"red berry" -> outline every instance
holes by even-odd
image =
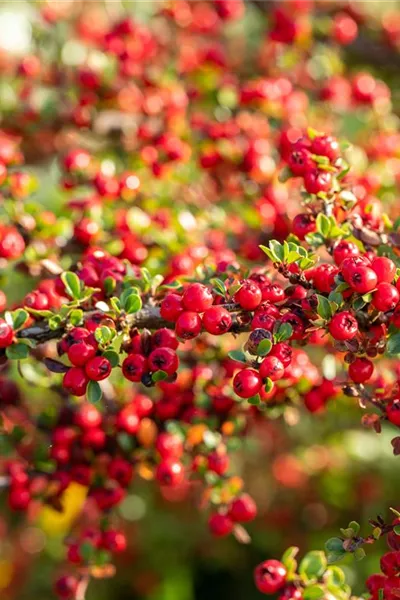
[[[127,542],[126,537],[122,531],[111,529],[104,532],[102,540],[102,546],[107,550],[113,553],[121,553],[125,551],[127,547]]]
[[[30,494],[28,489],[18,486],[12,486],[9,492],[8,499],[9,506],[13,510],[23,511],[27,509],[30,502]]]
[[[122,370],[124,377],[130,381],[135,382],[139,382],[147,371],[147,361],[145,357],[141,355],[137,354],[132,354],[127,356],[123,362],[122,366]]]
[[[353,270],[348,282],[353,289],[355,291],[360,294],[364,294],[369,292],[376,288],[377,284],[377,276],[375,272],[370,267],[364,266],[359,266]]]
[[[89,381],[84,369],[77,367],[72,367],[65,374],[63,380],[63,387],[72,394],[76,396],[81,396],[85,394],[88,382]]]
[[[273,304],[281,302],[285,299],[285,292],[283,288],[279,284],[273,283],[275,284],[269,284],[263,287],[262,288],[262,300],[263,302],[267,301]]]
[[[276,356],[270,355],[263,359],[259,369],[260,376],[264,379],[269,378],[273,381],[276,381],[282,378],[284,374],[284,366],[280,360]]]
[[[262,293],[259,286],[254,282],[250,280],[245,280],[242,284],[240,288],[236,293],[234,298],[237,303],[239,303],[242,308],[249,311],[253,310],[259,306],[262,300]]]
[[[78,588],[78,579],[70,575],[66,575],[61,577],[56,580],[54,588],[56,595],[60,598],[64,600],[71,600],[75,599]]]
[[[221,335],[227,332],[230,328],[232,324],[232,319],[230,314],[224,307],[220,306],[212,306],[203,313],[202,322],[205,330],[210,333],[216,335]]]
[[[106,434],[102,429],[98,428],[92,428],[87,430],[83,431],[81,438],[81,442],[83,447],[91,448],[94,450],[101,450],[105,446],[106,440]]]
[[[96,349],[91,345],[84,341],[80,341],[72,345],[67,351],[68,357],[71,363],[75,366],[84,366],[88,361],[90,359],[94,357],[96,353]]]
[[[317,169],[313,169],[306,172],[304,176],[304,186],[306,190],[309,194],[317,194],[321,192],[327,192],[331,189],[332,181],[332,177],[330,173],[326,171],[320,171]]]
[[[333,338],[340,341],[344,341],[352,339],[355,337],[358,331],[358,325],[356,320],[350,312],[346,311],[341,311],[343,312],[336,313],[332,318],[329,324],[329,330]]]
[[[390,259],[386,257],[375,257],[371,263],[371,267],[375,272],[377,276],[379,283],[384,282],[391,283],[395,277],[396,271],[396,266],[394,262]]]
[[[184,468],[181,462],[173,459],[168,459],[162,461],[158,466],[156,470],[156,477],[160,484],[167,486],[172,487],[176,486],[180,484],[184,481]]]
[[[312,280],[315,288],[319,291],[327,293],[331,291],[335,284],[335,276],[338,274],[339,270],[335,265],[329,264],[321,264],[314,268],[313,271]]]
[[[13,329],[4,319],[0,319],[0,348],[5,348],[11,345],[13,341],[14,336],[14,332]]]
[[[87,151],[79,149],[71,150],[64,158],[64,166],[65,170],[69,172],[82,171],[86,169],[90,164],[91,160],[91,156]]]
[[[366,358],[356,358],[356,360],[351,363],[349,367],[349,375],[352,380],[356,383],[363,383],[372,377],[374,368],[372,362]]]
[[[365,266],[370,267],[370,262],[367,257],[363,256],[355,256],[349,257],[344,259],[341,265],[341,272],[343,277],[346,282],[350,284],[350,281],[353,273],[357,268],[361,266]]]
[[[312,413],[316,413],[322,411],[325,407],[326,402],[326,398],[321,394],[318,388],[314,388],[305,394],[304,399],[304,404],[308,411]]]
[[[273,346],[268,356],[276,356],[280,360],[284,367],[287,367],[291,363],[293,350],[290,345],[284,342],[279,342]]]
[[[315,163],[313,161],[310,153],[304,148],[299,148],[290,153],[288,160],[288,165],[290,169],[294,176],[300,176],[304,175],[306,171],[313,167]]]
[[[293,234],[297,236],[300,240],[304,240],[307,234],[312,233],[316,231],[316,226],[315,219],[312,214],[303,213],[295,216],[292,223],[292,230]]]
[[[310,152],[318,156],[327,156],[332,163],[339,157],[340,153],[340,147],[339,143],[336,139],[331,136],[318,136],[313,139],[311,143]]]
[[[352,43],[357,36],[358,32],[358,26],[355,20],[345,13],[339,13],[335,15],[333,21],[332,36],[338,44],[343,45],[347,45]]]
[[[342,262],[347,258],[353,257],[359,255],[359,250],[357,246],[352,242],[345,240],[343,240],[336,243],[334,247],[333,253],[333,257],[335,262],[337,266],[341,266]]]
[[[74,236],[81,244],[85,245],[89,245],[98,236],[100,229],[99,224],[89,218],[83,218],[75,225],[74,230]]]
[[[212,306],[213,302],[213,295],[211,291],[205,285],[198,283],[191,283],[185,290],[182,297],[182,305],[185,310],[199,313],[203,312]]]
[[[394,576],[399,575],[400,571],[400,551],[395,551],[393,552],[389,552],[383,555],[380,560],[380,566],[381,570],[385,575],[390,577]]]
[[[386,579],[385,575],[379,574],[374,574],[370,576],[369,576],[366,581],[366,586],[369,592],[375,596],[378,597],[379,591],[381,589],[383,590]]]
[[[177,337],[183,340],[187,340],[195,338],[196,336],[200,334],[202,326],[201,318],[197,312],[183,311],[179,316],[176,322],[175,330]]]
[[[221,452],[217,450],[209,454],[208,459],[208,469],[218,474],[218,475],[222,475],[228,470],[229,466],[229,456],[225,452]]]
[[[140,419],[136,412],[132,407],[128,405],[121,410],[118,415],[116,421],[116,425],[118,429],[126,432],[134,436],[138,431],[140,423]]]
[[[274,594],[282,588],[285,583],[287,574],[286,569],[282,563],[274,559],[270,559],[257,566],[254,572],[255,585],[260,592],[266,594]]]
[[[232,532],[234,524],[233,523],[229,516],[218,513],[210,515],[208,522],[209,529],[214,536],[219,537],[223,537],[228,535]]]
[[[175,334],[172,330],[166,328],[162,328],[153,333],[152,338],[152,347],[155,348],[167,347],[175,350],[178,348],[179,344]]]
[[[177,370],[179,365],[179,361],[175,351],[170,348],[165,347],[163,348],[157,348],[151,352],[148,358],[148,367],[150,371],[163,371],[170,376],[174,374]]]
[[[290,585],[285,586],[285,588],[281,591],[279,597],[278,595],[278,600],[303,600],[302,588],[297,588],[294,584],[290,584]]]
[[[395,425],[400,427],[400,401],[396,400],[387,405],[386,410],[387,418],[388,416],[389,421]]]
[[[183,454],[183,443],[181,439],[178,435],[171,434],[166,432],[163,432],[158,435],[156,443],[156,449],[160,455],[163,459],[178,458]]]
[[[255,502],[250,495],[245,493],[240,496],[233,501],[230,507],[229,512],[229,516],[233,521],[238,522],[247,522],[251,521],[256,517],[257,513],[257,507]]]
[[[112,368],[109,360],[104,357],[100,356],[95,357],[90,359],[85,365],[85,372],[89,379],[96,381],[100,381],[106,379],[110,375]]]
[[[238,372],[235,376],[233,382],[233,387],[236,394],[242,398],[250,398],[258,393],[262,385],[262,380],[259,374],[254,369],[247,368]]]
[[[85,430],[86,429],[98,428],[102,421],[102,416],[98,409],[93,405],[87,402],[85,402],[80,406],[75,414],[74,420],[76,425]]]
[[[176,294],[170,293],[165,297],[161,303],[160,308],[160,314],[163,319],[170,321],[175,322],[183,310],[182,303],[182,297]]]
[[[25,249],[25,243],[23,238],[20,234],[15,228],[11,227],[0,228],[0,257],[13,260],[19,258],[23,253]]]
[[[395,308],[399,302],[400,296],[399,292],[396,287],[386,282],[382,282],[377,285],[377,288],[373,295],[372,302],[376,309],[383,312],[386,312]]]

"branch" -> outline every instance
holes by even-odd
[[[128,322],[130,328],[134,328],[154,330],[162,328],[174,329],[175,325],[173,322],[167,321],[161,317],[159,307],[148,304],[136,313],[126,316],[124,321]],[[21,330],[17,333],[17,337],[21,339],[29,339],[37,342],[41,344],[54,339],[60,339],[66,330],[65,326],[54,330],[50,328],[46,321],[40,321],[34,325]],[[240,324],[237,320],[233,319],[231,332],[236,333],[250,331],[250,324]],[[237,314],[242,311],[237,303],[227,303],[222,305],[225,309],[232,313]]]

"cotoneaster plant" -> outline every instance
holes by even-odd
[[[345,63],[319,73],[321,53],[330,56],[331,44],[352,45],[369,22],[352,7],[296,2],[296,11],[279,4],[272,6],[259,47],[240,57],[230,50],[229,26],[240,23],[246,8],[240,0],[216,0],[202,3],[171,2],[159,7],[146,25],[124,14],[97,24],[73,7],[70,15],[57,3],[42,6],[32,54],[3,66],[5,80],[14,81],[14,97],[5,107],[0,143],[0,267],[4,291],[0,295],[0,339],[1,487],[12,512],[27,513],[40,504],[62,511],[66,491],[74,483],[85,489],[85,503],[96,507],[91,527],[81,524],[65,539],[65,573],[56,578],[55,591],[60,599],[83,600],[90,579],[113,575],[113,556],[125,551],[128,541],[116,512],[137,478],[154,479],[163,491],[199,485],[211,535],[218,538],[233,535],[241,542],[250,542],[245,526],[257,517],[257,507],[230,459],[239,442],[248,438],[257,422],[288,415],[294,408],[316,414],[341,394],[360,405],[362,424],[378,433],[388,423],[400,428],[399,356],[400,352],[400,220],[394,199],[399,182],[398,151],[399,135],[388,86],[368,73],[345,74]],[[297,548],[291,546],[280,560],[269,559],[256,566],[253,579],[259,592],[286,600],[349,600],[352,596],[341,569],[332,564],[349,553],[362,559],[365,546],[385,537],[391,550],[382,556],[381,573],[369,576],[366,585],[370,600],[394,600],[400,596],[399,513],[392,507],[392,516],[371,518],[372,533],[363,538],[355,521],[326,543],[325,551],[310,551],[296,564]],[[62,203],[52,212],[45,201],[45,183],[24,166],[22,147],[31,161],[56,152],[56,189]],[[64,34],[53,26],[62,23],[83,52],[79,64],[70,64],[68,50],[48,56],[42,42]],[[360,111],[369,125],[368,137],[352,133],[353,148],[334,132],[346,131],[346,111]],[[52,407],[32,405],[23,382],[48,389],[58,399]],[[328,374],[308,354],[317,346],[333,359]],[[392,439],[394,455],[400,454],[400,434]],[[296,51],[298,68],[292,69],[291,51]],[[392,42],[395,36],[386,23],[383,29]]]

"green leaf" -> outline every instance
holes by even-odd
[[[324,576],[324,580],[326,581],[328,585],[330,584],[337,587],[342,587],[345,583],[345,576],[343,570],[336,566],[330,566],[327,570]]]
[[[94,333],[95,338],[98,343],[104,345],[108,344],[115,336],[115,331],[106,326],[101,326],[96,329]]]
[[[362,560],[366,555],[365,550],[362,548],[357,548],[354,553],[354,556],[357,561]]]
[[[113,368],[119,365],[119,357],[118,353],[112,350],[107,350],[101,355],[104,356],[110,363],[112,368]]]
[[[325,592],[324,588],[320,585],[314,585],[307,587],[304,591],[302,596],[303,600],[321,600],[325,598]]]
[[[155,383],[162,381],[168,378],[168,374],[165,372],[161,370],[157,371],[152,374],[152,381]]]
[[[360,530],[360,526],[358,522],[354,521],[351,521],[349,524],[349,528],[353,529],[355,535],[357,535],[358,534]]]
[[[266,393],[270,393],[272,390],[274,385],[273,381],[269,378],[266,378],[265,383],[265,384],[264,388]]]
[[[337,180],[340,181],[347,175],[350,170],[350,166],[349,165],[345,165],[338,175],[336,177]]]
[[[288,558],[295,558],[297,555],[299,551],[299,548],[295,546],[290,546],[292,547],[287,548],[283,554],[281,560],[281,561],[284,565],[286,561]]]
[[[130,452],[133,450],[134,446],[134,440],[132,436],[127,433],[123,432],[117,434],[117,439],[118,443],[122,450],[126,452]]]
[[[98,382],[96,381],[91,380],[88,384],[86,393],[87,399],[90,403],[95,404],[99,402],[102,396],[102,391],[100,386]]]
[[[327,554],[327,558],[328,564],[331,564],[341,560],[346,553],[345,549],[343,547],[343,540],[337,537],[335,537],[327,540],[325,547]]]
[[[389,356],[394,356],[400,354],[400,333],[396,333],[390,337],[387,343],[386,351]]]
[[[55,315],[48,319],[48,324],[51,330],[57,330],[60,326],[63,321],[63,318],[59,315]]]
[[[299,574],[308,581],[320,578],[323,574],[327,567],[327,560],[324,552],[320,551],[311,551],[306,554],[300,563],[299,568]]]
[[[363,299],[362,297],[358,297],[352,302],[352,306],[355,311],[358,311],[365,307],[366,303]]]
[[[29,317],[29,315],[27,311],[23,309],[17,309],[11,313],[12,326],[14,330],[15,331],[16,331],[22,327],[25,323]]]
[[[253,396],[249,398],[248,399],[248,403],[255,406],[259,405],[261,401],[260,398],[259,394]]]
[[[124,307],[125,310],[127,314],[132,314],[138,312],[142,307],[142,302],[141,297],[135,294],[131,294],[126,300]]]
[[[345,551],[343,547],[343,540],[337,537],[333,537],[329,539],[326,541],[325,546],[326,551],[331,552],[329,551],[336,552],[341,552],[345,553]]]
[[[283,262],[284,260],[284,248],[282,244],[276,240],[271,240],[269,243],[269,247],[271,250],[275,258],[275,262]]]
[[[257,355],[260,356],[265,356],[270,352],[272,348],[272,344],[271,340],[267,339],[264,339],[258,344],[257,349]]]
[[[116,281],[113,277],[109,276],[104,279],[103,283],[103,287],[105,295],[108,297],[113,293],[116,287]]]
[[[331,228],[331,224],[330,220],[327,216],[322,213],[319,213],[316,219],[316,226],[317,232],[321,234],[324,238],[328,238]]]
[[[239,362],[245,363],[246,364],[247,362],[245,354],[241,351],[239,350],[235,350],[228,353],[228,357],[233,360]]]
[[[260,249],[265,253],[272,262],[276,262],[276,258],[273,252],[268,247],[261,245],[260,244]]]
[[[328,297],[329,302],[332,302],[338,306],[336,307],[340,307],[342,305],[343,301],[343,295],[336,291],[334,291],[330,293]]]
[[[116,313],[120,313],[121,309],[121,304],[119,298],[115,297],[111,297],[109,300],[110,303],[112,308]]]
[[[16,343],[6,348],[6,356],[11,360],[19,360],[27,358],[29,354],[29,346],[21,342],[22,343]]]
[[[397,526],[394,526],[393,530],[396,535],[400,535],[400,525],[395,525]]]
[[[223,281],[217,278],[213,278],[209,280],[214,289],[214,292],[223,297],[225,297],[226,293],[225,285]]]
[[[293,329],[290,323],[286,322],[280,324],[277,331],[274,335],[275,341],[278,342],[286,340],[290,338],[291,337],[293,333]]]
[[[69,316],[69,320],[72,325],[77,326],[82,322],[83,318],[83,311],[80,309],[76,309],[72,310]]]
[[[76,299],[80,299],[81,295],[81,283],[77,275],[72,272],[68,271],[61,274],[61,279],[64,284],[65,289],[67,293],[71,298]]]
[[[308,244],[314,247],[318,247],[324,245],[325,241],[323,236],[320,233],[316,232],[317,233],[312,233],[306,234],[305,239]]]
[[[332,316],[332,311],[330,303],[328,299],[321,295],[317,294],[318,303],[317,310],[318,315],[325,320],[329,320]]]
[[[95,548],[90,542],[84,541],[86,542],[81,543],[79,548],[79,552],[85,562],[90,562],[94,557],[95,552]]]

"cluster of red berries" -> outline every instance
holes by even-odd
[[[122,372],[125,378],[132,382],[138,382],[142,381],[145,385],[151,385],[152,381],[152,374],[161,371],[165,373],[168,378],[173,378],[179,366],[179,360],[176,351],[179,343],[174,333],[170,330],[166,328],[161,328],[153,333],[151,336],[134,332],[129,342],[125,345],[128,355],[124,360],[122,364]]]
[[[370,600],[378,600],[383,597],[388,600],[394,600],[400,596],[400,552],[396,550],[387,553],[382,556],[380,560],[380,567],[383,574],[374,574],[368,577],[366,584],[367,588],[371,595],[369,596]]]
[[[101,381],[105,379],[110,375],[112,368],[109,360],[98,352],[99,346],[94,335],[90,330],[83,327],[75,327],[61,340],[58,346],[59,354],[67,353],[68,358],[73,366],[66,371],[63,380],[63,387],[70,393],[77,396],[83,396],[86,392],[89,381]]]
[[[212,292],[207,286],[200,283],[192,283],[187,286],[181,296],[176,293],[168,293],[161,303],[160,310],[161,316],[166,320],[175,323],[175,332],[178,338],[182,340],[189,340],[194,338],[200,334],[203,327],[206,331],[215,335],[221,335],[229,331],[232,325],[232,318],[230,312],[222,306],[214,305],[214,297]]]
[[[252,497],[248,494],[242,494],[233,500],[226,510],[226,512],[220,512],[212,513],[209,518],[208,523],[209,528],[212,534],[217,537],[223,537],[230,534],[233,530],[236,523],[248,523],[255,519],[257,515],[257,507]]]

